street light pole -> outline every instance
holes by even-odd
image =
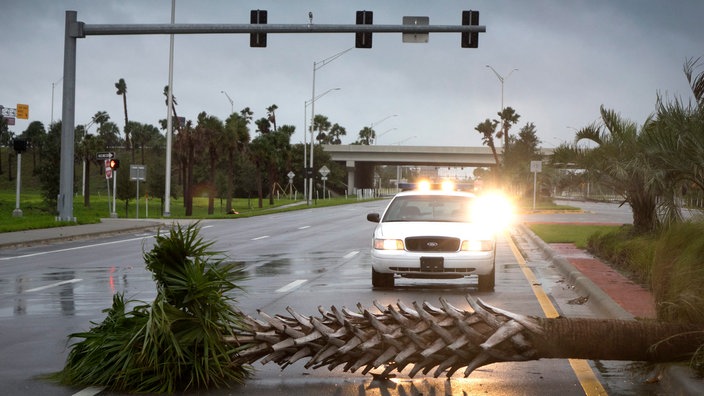
[[[376,135],[374,132],[373,127],[392,117],[394,117],[398,116],[397,114],[393,114],[385,117],[378,121],[371,123],[370,128],[371,131],[374,135],[374,145],[376,145],[377,140]],[[385,133],[389,131],[384,132]]]
[[[234,113],[234,103],[233,101],[226,91],[222,90],[221,93],[223,93],[227,98],[231,105],[231,114]]]
[[[340,90],[342,88],[332,88],[321,94],[315,97],[314,100],[308,100],[304,102],[304,126],[303,130],[304,144],[303,146],[304,150],[303,156],[304,164],[303,162],[304,180],[304,197],[308,197],[307,191],[308,187],[305,173],[307,166],[307,107],[317,100],[329,93],[336,90]]]
[[[313,79],[312,84],[311,107],[311,122],[310,133],[311,137],[310,144],[310,156],[309,165],[312,173],[314,154],[314,139],[313,135],[315,111],[314,112],[316,94],[315,96],[315,89],[316,71],[331,62],[335,60],[346,53],[355,48],[354,46],[343,51],[337,53],[319,62],[313,62]],[[312,196],[313,186],[313,174],[311,173],[309,181],[309,186],[307,200],[307,204],[310,205]]]
[[[165,166],[165,182],[164,205],[163,217],[171,217],[170,205],[171,183],[172,142],[173,128],[173,69],[174,47],[174,34],[170,34],[170,38],[168,76],[167,109],[166,153]],[[171,13],[171,24],[175,24],[175,0],[172,0]]]
[[[378,138],[379,138],[387,133],[397,129],[397,128],[394,127],[386,130],[380,134],[378,136],[374,141],[374,145],[377,145],[378,143]]]
[[[62,81],[63,79],[63,77],[58,80],[54,82],[52,82],[52,87],[51,106],[51,120],[50,125],[54,123],[54,99],[55,85]]]
[[[504,84],[505,80],[507,80],[514,71],[518,71],[519,70],[515,68],[510,71],[506,77],[504,77],[497,72],[492,66],[488,65],[485,66],[488,68],[490,68],[497,77],[500,82],[501,86],[501,113],[503,113],[504,109]],[[505,124],[504,120],[502,118],[502,131],[504,130]],[[508,140],[506,135],[506,137],[506,143]]]

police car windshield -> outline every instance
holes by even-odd
[[[445,195],[409,195],[407,196],[399,196],[394,199],[386,212],[382,221],[385,222],[415,221],[438,222],[471,222],[471,211],[472,197]]]

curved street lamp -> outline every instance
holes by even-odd
[[[376,146],[376,135],[373,130],[373,127],[380,124],[386,120],[393,117],[397,117],[399,115],[395,114],[391,114],[377,121],[371,123],[370,128],[370,129],[374,135],[374,143]]]
[[[332,91],[340,90],[342,88],[331,88],[323,93],[318,95],[314,98],[308,100],[304,102],[304,126],[303,131],[304,143],[303,147],[304,147],[303,159],[304,161],[303,165],[304,179],[304,197],[308,197],[307,193],[308,189],[307,183],[305,181],[305,174],[307,166],[307,107],[312,104],[319,99]],[[311,134],[311,142],[312,140],[312,132]],[[311,148],[312,151],[312,145]]]
[[[517,67],[513,69],[504,77],[500,74],[490,65],[486,65],[486,67],[491,69],[500,81],[501,87],[501,114],[504,110],[504,83],[510,76],[514,71],[518,71]],[[504,146],[508,146],[508,134],[505,134],[505,141]],[[505,128],[505,122],[502,118],[502,132]],[[508,150],[505,147],[504,150]]]
[[[234,103],[233,101],[226,91],[222,90],[221,89],[221,93],[223,93],[227,98],[231,105],[231,112],[230,114],[234,113]]]
[[[378,142],[378,138],[379,138],[387,133],[397,129],[398,128],[394,128],[396,127],[388,129],[381,133],[376,137],[374,141],[374,145],[376,145]]]
[[[316,71],[348,52],[356,47],[351,47],[347,49],[339,52],[319,62],[313,62],[313,70],[312,93],[310,101],[311,103],[311,126],[314,125],[315,110],[314,110],[316,97],[315,90]],[[312,168],[313,164],[314,150],[314,142],[313,131],[311,127],[310,135],[311,133],[310,152],[310,167]],[[310,205],[312,196],[313,184],[313,178],[311,177],[309,181],[309,187],[307,199],[307,204]]]

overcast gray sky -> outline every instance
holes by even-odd
[[[481,140],[474,127],[487,118],[495,118],[501,106],[501,84],[488,65],[504,76],[504,105],[513,107],[522,116],[513,133],[528,122],[534,123],[545,148],[573,139],[574,131],[596,120],[601,104],[640,124],[653,112],[657,93],[688,100],[691,95],[681,67],[687,58],[704,56],[704,0],[551,1],[495,0],[275,1],[176,0],[176,23],[249,23],[250,9],[266,9],[271,24],[307,24],[309,11],[317,24],[355,24],[355,10],[373,10],[375,24],[400,24],[403,16],[429,16],[431,25],[460,25],[462,9],[480,10],[480,24],[487,26],[476,49],[460,48],[460,33],[434,33],[427,44],[403,44],[399,33],[374,34],[372,49],[353,49],[316,72],[316,94],[339,88],[316,101],[315,110],[347,129],[346,145],[357,139],[359,130],[373,123],[381,144],[444,146],[453,145],[480,146]],[[354,34],[269,34],[267,48],[250,48],[248,35],[176,35],[175,43],[174,91],[179,115],[194,119],[201,110],[225,120],[232,108],[223,90],[233,99],[235,112],[250,106],[256,119],[265,116],[268,105],[277,104],[277,125],[289,124],[297,126],[291,143],[303,142],[304,104],[312,95],[313,64],[354,46]],[[10,108],[21,102],[30,106],[30,120],[20,120],[10,129],[18,135],[35,119],[50,124],[53,86],[53,119],[61,118],[65,10],[76,10],[80,21],[90,24],[169,23],[172,1],[2,0],[0,7],[0,36],[3,45],[0,60],[0,104]],[[128,88],[128,112],[130,120],[157,125],[166,115],[163,90],[168,81],[169,37],[163,36],[90,36],[78,40],[76,103],[76,124],[86,124],[97,111],[105,110],[122,130],[124,122],[121,97],[115,94],[114,82],[124,77]]]

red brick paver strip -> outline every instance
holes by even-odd
[[[601,289],[623,308],[637,318],[656,319],[655,302],[652,293],[648,290],[632,281],[598,259],[592,257],[587,253],[577,248],[572,244],[550,244],[550,246],[569,261],[572,265]]]

